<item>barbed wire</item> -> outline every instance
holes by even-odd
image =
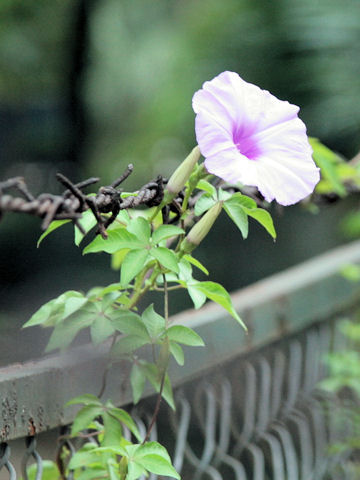
[[[98,182],[99,178],[92,177],[81,182],[75,184],[62,174],[57,173],[56,178],[66,189],[60,196],[48,193],[43,193],[36,197],[30,192],[23,177],[16,177],[0,182],[0,221],[3,214],[9,212],[27,213],[42,218],[41,228],[45,231],[53,220],[71,220],[84,235],[86,233],[79,221],[85,211],[91,210],[97,222],[97,231],[103,238],[107,238],[106,230],[116,218],[121,209],[136,208],[143,205],[151,207],[160,205],[164,194],[164,181],[162,176],[145,184],[132,195],[122,198],[122,190],[117,188],[129,177],[133,170],[133,165],[129,164],[123,174],[108,186],[101,186],[95,196],[89,196],[83,193],[83,189]],[[9,190],[14,190],[22,195],[14,196],[5,192]],[[105,217],[101,214],[112,214]]]

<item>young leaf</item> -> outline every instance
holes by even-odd
[[[134,351],[139,348],[148,343],[145,339],[135,335],[128,335],[118,339],[114,345],[111,350],[111,357],[120,357]]]
[[[257,205],[254,199],[240,193],[241,192],[237,192],[231,195],[231,199],[228,199],[227,202],[232,201],[231,202],[240,204],[241,205],[246,208],[253,209],[257,208]]]
[[[77,404],[92,405],[96,405],[101,406],[102,404],[98,397],[94,395],[90,394],[84,394],[79,396],[78,396],[68,401],[65,406],[68,406]]]
[[[119,229],[108,230],[108,238],[104,239],[99,235],[83,249],[83,254],[100,252],[104,252],[112,254],[120,250],[125,248],[134,249],[139,248],[143,248],[143,243],[137,239],[135,235],[129,232],[124,228],[117,228]]]
[[[124,334],[136,335],[150,342],[150,338],[148,332],[144,323],[140,316],[135,313],[130,311],[117,309],[109,313],[113,327],[120,332]]]
[[[170,457],[165,448],[157,442],[148,442],[138,447],[133,455],[133,460],[144,467],[148,471],[155,474],[169,476],[180,480],[180,477],[172,465]]]
[[[260,208],[255,208],[257,209],[245,209],[245,213],[246,212],[248,216],[250,216],[259,222],[275,240],[276,237],[276,233],[273,222],[272,218],[269,212],[265,210]]]
[[[226,212],[230,218],[236,225],[239,229],[244,239],[246,239],[248,235],[248,217],[244,210],[243,206],[237,202],[232,201],[230,199],[224,203],[224,208]]]
[[[109,411],[102,412],[102,418],[104,426],[104,435],[103,439],[101,443],[102,446],[118,446],[122,437],[122,428],[121,424],[118,419],[111,415]]]
[[[178,325],[174,325],[167,329],[166,333],[170,340],[186,345],[191,346],[204,346],[204,343],[201,337],[193,330],[187,327]]]
[[[109,319],[104,316],[98,316],[91,325],[90,330],[91,338],[93,345],[97,345],[101,343],[113,334],[115,330],[112,324]]]
[[[82,218],[78,220],[79,223],[82,227],[86,233],[84,234],[81,232],[77,226],[74,226],[74,237],[75,243],[78,247],[81,242],[85,236],[97,223],[97,221],[94,215],[90,209],[82,213]]]
[[[142,244],[144,248],[149,244],[150,234],[151,236],[151,230],[149,222],[144,218],[140,216],[132,220],[128,223],[127,230],[136,236],[136,237]]]
[[[56,325],[51,335],[45,351],[49,352],[58,348],[62,350],[66,349],[72,342],[78,333],[83,329],[91,325],[94,319],[93,314],[85,311],[81,311],[81,314],[77,313],[61,322]]]
[[[150,472],[158,475],[171,477],[180,480],[180,476],[171,464],[171,463],[167,461],[162,457],[158,455],[152,454],[150,455],[142,456],[140,460],[137,460],[137,463]]]
[[[184,364],[184,353],[182,348],[180,345],[173,341],[170,341],[169,348],[170,346],[170,351],[173,356],[178,364],[181,366],[185,365]]]
[[[161,265],[167,269],[177,273],[179,272],[178,260],[175,253],[171,250],[167,248],[163,247],[157,247],[155,248],[151,248],[150,255],[156,259]]]
[[[185,233],[183,229],[179,227],[172,225],[162,225],[153,233],[152,238],[152,242],[155,246],[156,245],[163,240],[179,235],[183,234]]]
[[[88,298],[85,297],[80,294],[82,296],[75,296],[69,297],[65,302],[63,315],[62,313],[62,319],[64,319],[68,317],[85,305],[88,301]]]
[[[91,448],[84,449],[84,447],[80,450],[75,453],[71,458],[69,463],[68,468],[72,470],[83,467],[85,464],[89,470],[92,464],[98,463],[101,457],[98,452],[98,449],[95,444],[91,444]]]
[[[197,189],[202,190],[206,192],[214,198],[218,197],[217,196],[216,189],[212,184],[207,181],[203,179],[202,179],[200,180],[199,180],[196,186]]]
[[[160,390],[161,379],[162,375],[161,373],[155,364],[152,364],[143,362],[140,366],[144,373],[144,374],[151,384],[158,394]],[[162,395],[171,408],[175,410],[175,405],[170,380],[168,374],[166,374],[163,389]]]
[[[247,329],[235,310],[232,304],[231,298],[228,292],[219,284],[215,282],[208,281],[204,282],[199,282],[191,286],[206,295],[206,297],[222,306],[226,310],[240,323],[245,330]]]
[[[166,324],[165,319],[154,311],[153,304],[152,304],[146,308],[142,315],[142,319],[152,340],[155,340],[164,332]]]
[[[217,199],[210,195],[206,193],[205,193],[196,201],[194,212],[196,216],[198,216],[202,215],[205,211],[209,210],[211,207],[217,203]]]
[[[51,233],[60,227],[70,222],[72,220],[55,220],[53,221],[52,221],[47,229],[42,234],[39,238],[37,243],[37,247],[38,249],[43,239],[49,235]]]
[[[198,260],[189,254],[185,254],[183,257],[183,258],[203,272],[205,275],[209,275],[209,272],[203,264]]]
[[[206,295],[201,291],[197,289],[190,284],[187,284],[187,290],[190,297],[193,302],[195,309],[197,309],[201,308],[204,304],[206,300]],[[196,285],[196,282],[193,283]]]
[[[114,270],[119,270],[126,255],[129,251],[131,249],[125,248],[124,248],[112,254],[111,259],[111,268]]]
[[[103,410],[103,405],[96,405],[90,404],[92,405],[85,405],[77,414],[73,422],[71,429],[71,435],[74,436],[81,431],[87,428],[92,421],[98,416],[102,414]]]
[[[121,269],[121,284],[124,286],[129,284],[133,279],[144,267],[146,263],[149,256],[149,251],[146,249],[135,249],[129,251],[125,257],[122,264]]]
[[[143,440],[142,439],[139,430],[131,416],[124,410],[113,406],[111,405],[112,408],[108,411],[109,415],[110,415],[115,418],[119,422],[126,426],[130,431],[136,438],[139,441]]]
[[[131,371],[130,377],[130,381],[131,385],[134,404],[137,404],[141,397],[144,390],[146,377],[145,376],[142,370],[138,365],[139,364],[134,363],[134,364]]]

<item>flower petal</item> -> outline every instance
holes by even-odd
[[[218,176],[229,182],[240,182],[246,185],[257,186],[268,202],[274,199],[284,205],[295,203],[311,193],[319,179],[319,172],[311,157],[312,151],[306,135],[306,127],[298,117],[299,107],[278,99],[270,93],[244,81],[235,72],[223,72],[212,80],[204,83],[203,88],[193,95],[193,108],[196,114],[195,124],[196,136],[201,152],[205,158],[205,165],[209,172]]]

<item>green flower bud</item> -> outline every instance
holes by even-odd
[[[223,205],[223,201],[218,202],[206,212],[206,213],[192,228],[188,234],[183,241],[181,247],[181,251],[185,253],[189,253],[197,247],[206,236],[212,227],[215,221],[219,215],[222,209]]]
[[[168,201],[172,200],[184,187],[186,183],[190,177],[196,164],[200,158],[200,150],[197,145],[180,165],[171,176],[167,184],[165,192],[165,196]]]

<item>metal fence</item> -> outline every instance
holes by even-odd
[[[317,389],[318,381],[326,375],[325,354],[341,347],[343,340],[336,330],[337,321],[346,315],[350,316],[359,303],[359,287],[344,280],[338,273],[342,265],[360,260],[360,242],[335,250],[235,293],[233,299],[237,309],[249,327],[249,334],[245,335],[235,322],[213,304],[198,312],[185,312],[173,320],[188,323],[199,331],[208,346],[204,349],[191,349],[188,353],[185,368],[172,368],[171,374],[176,386],[177,413],[163,409],[151,437],[167,445],[175,466],[185,479],[244,480],[341,480],[349,478],[344,453],[329,454],[328,446],[351,433],[352,423],[343,421],[339,424],[337,411],[341,408],[336,398]],[[42,479],[42,432],[71,423],[75,410],[63,409],[64,402],[77,394],[98,391],[106,361],[105,348],[78,347],[66,355],[55,355],[33,362],[0,369],[0,392],[2,397],[0,464],[0,479],[27,478],[26,467],[33,462],[37,463],[36,480]],[[118,367],[111,371],[106,394],[119,404],[130,404],[126,367]],[[141,430],[145,431],[152,411],[152,398],[147,398],[133,412]],[[25,437],[22,463],[15,470],[11,453],[12,439]],[[67,451],[75,451],[78,445],[67,442]]]

